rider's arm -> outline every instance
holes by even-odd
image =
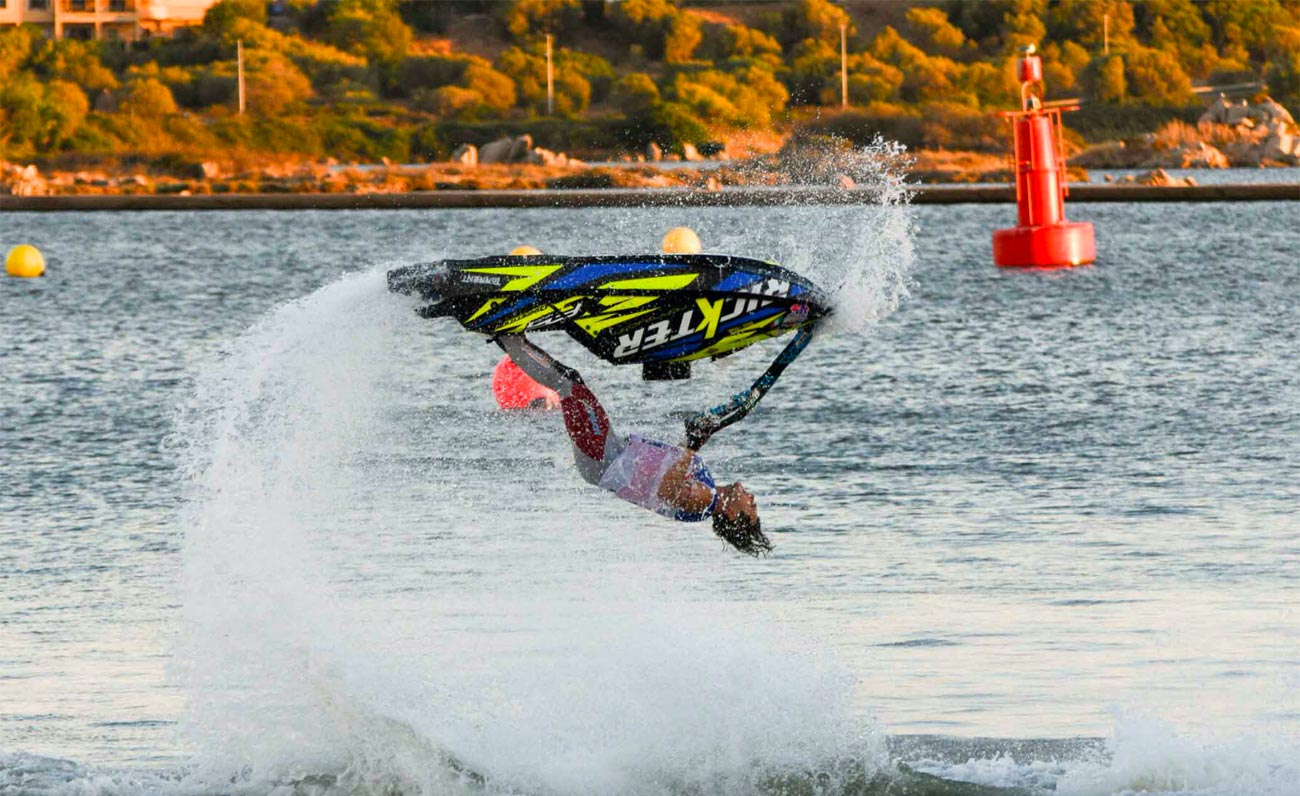
[[[665,503],[683,511],[695,514],[704,513],[713,502],[714,492],[704,484],[690,476],[694,456],[693,451],[687,450],[665,474],[658,489],[658,498]]]
[[[573,385],[583,383],[580,375],[574,370],[565,366],[526,339],[523,334],[502,334],[495,337],[495,341],[510,358],[525,374],[545,387],[557,391],[562,397],[570,394]]]

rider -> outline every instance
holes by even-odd
[[[715,533],[740,551],[755,556],[769,552],[772,546],[762,531],[753,495],[739,482],[717,486],[709,469],[695,452],[703,440],[692,433],[686,447],[672,445],[636,434],[616,435],[603,408],[576,371],[566,367],[519,334],[501,334],[495,340],[515,364],[536,382],[558,393],[566,428],[573,444],[575,463],[584,479],[614,493],[618,497],[678,521],[693,522],[711,518]]]

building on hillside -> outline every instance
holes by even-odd
[[[207,10],[217,0],[0,0],[0,26],[28,24],[39,26],[54,38],[136,41],[158,35],[170,35],[178,28],[200,24]]]

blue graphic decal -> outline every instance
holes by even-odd
[[[529,307],[537,302],[536,298],[524,296],[519,301],[498,310],[489,316],[475,322],[475,326],[480,326],[492,323],[494,321]]]
[[[763,281],[763,277],[752,273],[744,272],[737,272],[732,274],[720,282],[713,290],[721,292],[724,291],[731,291]]]
[[[651,263],[628,262],[630,263],[595,263],[579,267],[571,272],[541,285],[545,289],[564,289],[576,287],[607,277],[639,271],[653,270],[657,271],[672,270],[681,270],[682,266]]]

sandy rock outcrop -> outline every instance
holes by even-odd
[[[1182,178],[1171,175],[1161,168],[1135,175],[1129,175],[1117,180],[1117,184],[1131,184],[1170,187],[1181,187],[1194,186],[1198,184],[1195,179],[1190,177]]]
[[[50,187],[48,181],[41,177],[35,165],[22,166],[6,162],[0,161],[0,195],[25,196],[38,196],[50,194]]]

